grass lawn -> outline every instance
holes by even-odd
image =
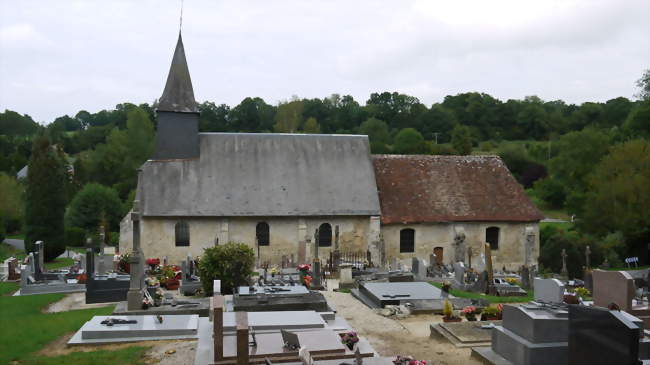
[[[2,282],[4,283],[0,283],[0,296],[9,295],[13,294],[16,291],[21,287],[18,283],[10,282]]]
[[[81,365],[114,364],[136,365],[145,363],[142,360],[144,353],[148,348],[146,347],[133,346],[122,349],[109,351],[105,350],[90,352],[73,352],[66,355],[51,357],[42,356],[36,357],[31,357],[20,363],[22,365],[66,365],[70,364]]]
[[[562,229],[566,231],[568,231],[572,228],[574,224],[571,222],[558,223],[552,222],[540,222],[539,225],[540,230],[547,226],[551,226]]]
[[[485,295],[480,293],[469,292],[451,289],[450,294],[455,297],[473,299],[484,299],[492,304],[499,303],[510,303],[527,302],[533,300],[534,297],[532,289],[528,291],[526,296],[513,296],[509,297]],[[432,285],[438,288],[442,288],[442,283],[432,282],[428,282]]]
[[[43,295],[19,296],[0,296],[0,328],[4,329],[0,333],[0,364],[6,364],[13,360],[19,360],[23,363],[42,364],[85,363],[76,361],[76,357],[71,357],[69,361],[57,362],[44,362],[57,360],[51,359],[41,360],[32,354],[47,344],[66,333],[77,331],[87,320],[96,315],[109,315],[114,310],[113,306],[56,313],[42,313],[40,309],[63,298],[65,294],[45,294]],[[0,293],[8,293],[16,289],[16,283],[0,283]],[[109,364],[130,363],[117,360],[113,361],[107,360]],[[87,355],[81,354],[73,356],[87,357],[91,359],[93,353],[87,353]],[[122,356],[131,356],[125,352]],[[105,356],[101,354],[97,356]]]
[[[17,249],[14,247],[6,243],[2,242],[1,244],[0,242],[0,261],[3,261],[8,258],[12,256],[13,256],[21,260],[26,256],[24,251],[22,250]]]
[[[48,270],[52,270],[62,268],[67,268],[73,265],[75,261],[71,258],[65,257],[59,257],[54,260],[54,261],[45,263],[45,268]]]
[[[25,235],[21,233],[17,234],[9,235],[6,236],[7,239],[18,239],[23,240],[25,239]]]

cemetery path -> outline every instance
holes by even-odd
[[[326,298],[337,309],[337,315],[344,317],[353,328],[363,337],[367,338],[375,350],[382,356],[411,355],[417,359],[430,360],[432,365],[478,365],[482,363],[471,357],[471,348],[457,348],[446,340],[437,338],[430,338],[429,324],[441,322],[441,315],[422,315],[412,316],[399,320],[383,317],[354,298],[351,294],[335,292],[322,292]]]
[[[4,243],[5,242],[10,245],[20,250],[24,250],[24,241],[20,239],[5,239]]]

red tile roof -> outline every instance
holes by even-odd
[[[441,156],[419,155],[373,155],[373,160],[381,208],[381,220],[383,224],[461,221],[502,221],[531,222],[540,220],[544,217],[529,199],[521,187],[498,156]]]

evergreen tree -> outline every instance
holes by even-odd
[[[62,152],[58,147],[51,145],[49,140],[45,137],[37,137],[34,142],[27,179],[25,215],[25,247],[27,251],[32,251],[34,242],[40,240],[45,242],[45,260],[50,262],[65,251],[64,232],[64,215],[66,200],[66,191],[67,173]]]

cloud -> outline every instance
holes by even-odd
[[[427,105],[441,101],[445,95],[478,90],[504,99],[536,94],[547,100],[562,99],[572,103],[603,101],[618,96],[630,97],[636,92],[634,82],[650,64],[650,22],[646,21],[650,3],[643,0],[536,1],[512,0],[488,1],[431,1],[427,0],[381,1],[206,1],[185,1],[183,36],[197,99],[237,105],[246,96],[260,96],[272,103],[298,95],[302,97],[325,97],[332,93],[351,94],[362,104],[372,92],[398,91],[414,95]],[[161,94],[179,27],[179,1],[68,1],[48,2],[0,0],[0,109],[8,108],[33,115],[38,121],[49,122],[60,115],[111,108],[119,102],[151,102]]]

